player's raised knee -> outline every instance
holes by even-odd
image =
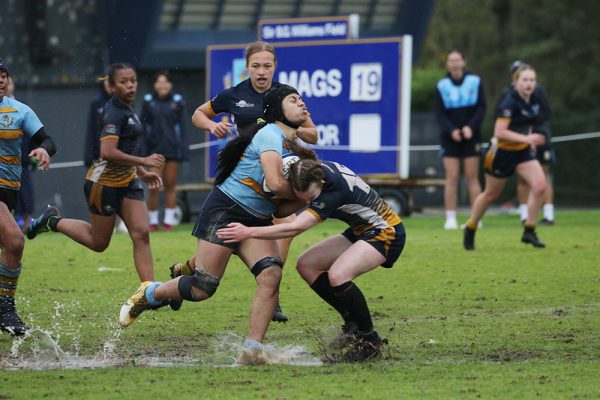
[[[193,276],[182,276],[178,283],[178,288],[180,296],[184,299],[190,301],[201,301],[210,298],[217,290],[220,283],[220,277],[198,269],[196,269]]]

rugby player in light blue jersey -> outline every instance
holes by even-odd
[[[15,294],[21,270],[21,262],[24,246],[24,237],[18,225],[12,216],[21,184],[21,157],[35,157],[38,167],[43,170],[47,170],[50,164],[50,157],[56,153],[55,145],[51,138],[46,134],[42,123],[30,107],[6,95],[9,78],[9,69],[0,57],[0,245],[2,251],[0,255],[0,329],[15,336],[26,334],[29,329],[23,322],[17,313],[15,303]],[[21,143],[24,135],[30,138],[32,150],[29,154],[21,154]]]

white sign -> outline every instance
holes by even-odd
[[[367,63],[365,64],[351,64],[350,97],[350,101],[362,101],[375,102],[381,100],[382,84],[382,63]]]

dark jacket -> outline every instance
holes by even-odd
[[[168,160],[176,160],[180,161],[187,160],[189,151],[188,146],[188,139],[184,128],[185,124],[185,105],[183,97],[179,94],[173,92],[164,98],[160,98],[154,92],[145,94],[140,117],[145,129],[143,152],[147,155],[155,153],[161,154]]]
[[[105,92],[101,85],[100,92],[92,101],[89,107],[87,125],[84,153],[84,162],[86,167],[90,167],[96,159],[98,159],[100,155],[100,141],[99,141],[103,123],[103,114],[105,103],[112,97]]]

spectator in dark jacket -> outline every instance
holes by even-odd
[[[175,188],[181,162],[188,159],[188,140],[184,130],[185,110],[184,98],[180,94],[172,92],[172,82],[168,72],[164,71],[157,74],[153,81],[154,87],[152,92],[145,95],[141,113],[141,119],[145,130],[144,143],[145,150],[148,154],[157,153],[165,156],[166,162],[162,175],[163,183],[166,196],[164,217],[162,229],[169,232],[178,221],[176,214],[176,193]],[[159,190],[150,190],[147,202],[149,216],[150,230],[155,232],[159,228]],[[160,174],[162,171],[154,171]]]
[[[100,155],[100,144],[99,139],[102,128],[104,107],[107,101],[111,98],[112,94],[107,77],[103,76],[98,79],[99,83],[99,92],[97,96],[95,96],[90,105],[88,114],[87,125],[87,132],[84,151],[84,162],[86,167],[89,168]]]

